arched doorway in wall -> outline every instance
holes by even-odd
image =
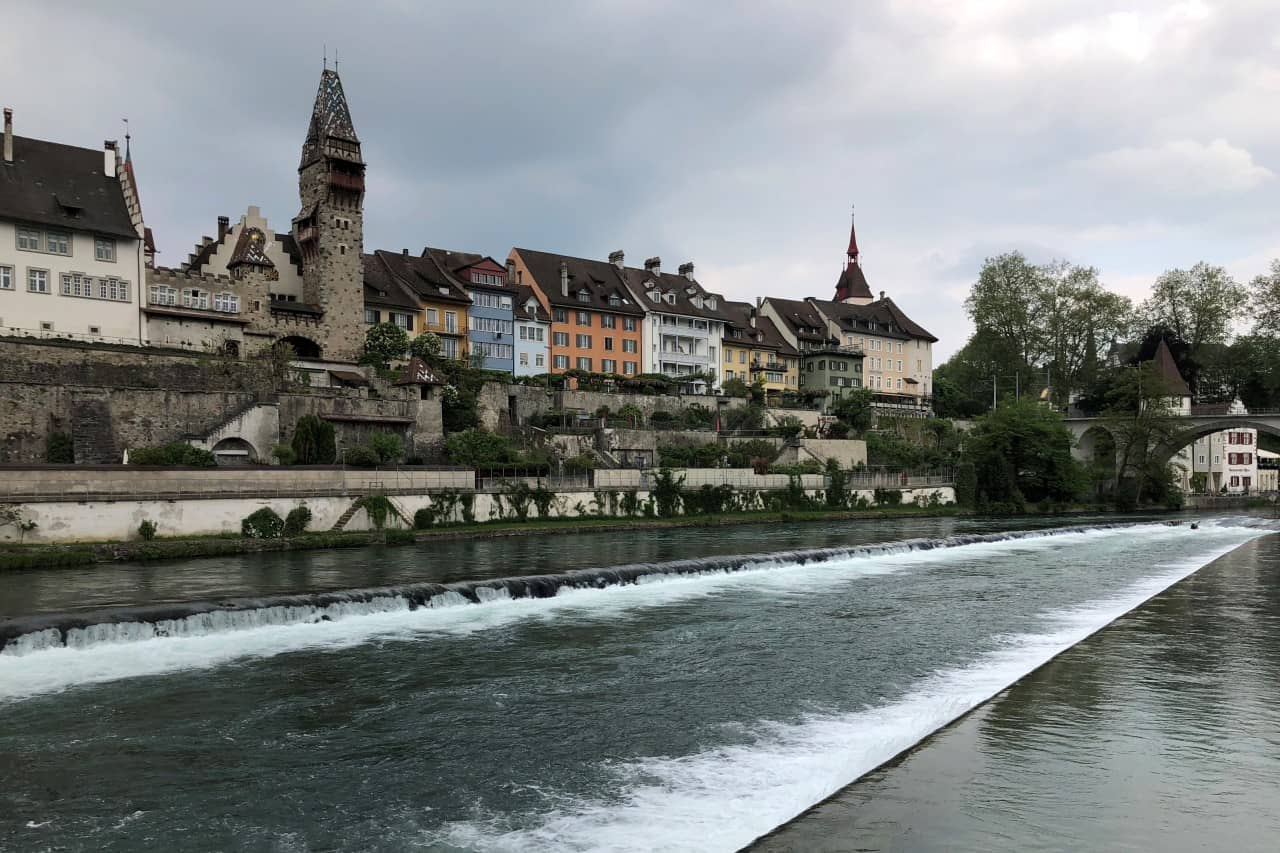
[[[295,356],[299,358],[312,359],[318,359],[322,357],[322,351],[320,345],[314,341],[308,338],[294,335],[282,338],[281,342],[290,345],[293,349]]]
[[[216,463],[220,466],[238,466],[251,464],[257,461],[258,457],[254,448],[249,442],[237,437],[231,437],[223,439],[215,444],[212,449]]]

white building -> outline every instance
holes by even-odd
[[[724,298],[704,290],[694,277],[694,267],[691,262],[680,266],[678,275],[662,274],[660,257],[645,260],[644,269],[622,268],[624,279],[635,300],[646,312],[642,335],[642,372],[662,374],[673,377],[702,373],[713,375],[712,387],[718,388],[721,382],[719,352],[729,316]],[[694,390],[701,392],[709,390],[704,382],[694,382]]]
[[[547,306],[543,305],[532,287],[522,284],[516,286],[514,317],[516,329],[515,338],[515,360],[514,375],[519,376],[539,375],[550,372],[549,361],[549,343],[551,335],[551,316]]]
[[[1215,433],[1197,440],[1192,447],[1193,490],[1196,475],[1204,475],[1204,492],[1212,494],[1222,493],[1235,494],[1258,492],[1258,454],[1256,430],[1240,428]]]
[[[122,158],[115,142],[107,141],[102,149],[88,149],[13,135],[13,110],[4,109],[3,158],[0,162],[0,333],[136,344],[143,338],[139,301],[145,266],[145,231],[129,156]]]

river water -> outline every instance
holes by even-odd
[[[1154,716],[1145,744],[1139,722],[1111,763],[1094,772],[1123,790],[1126,779],[1167,770],[1147,753],[1200,753],[1202,775],[1154,787],[1134,821],[1174,820],[1183,798],[1209,797],[1203,809],[1277,798],[1275,541],[1268,523],[1248,518],[1203,519],[1199,530],[1159,523],[1000,534],[1014,526],[934,519],[869,525],[650,532],[484,544],[493,551],[480,561],[473,543],[103,569],[101,585],[86,572],[58,583],[54,572],[6,578],[2,612],[32,631],[12,631],[0,656],[0,850],[736,850],[843,788],[822,808],[765,841],[765,849],[1114,849],[1110,844],[1054,844],[1066,827],[1105,815],[1087,796],[1064,796],[1053,808],[1052,779],[1038,779],[1043,799],[1030,817],[1012,794],[1031,789],[1038,776],[1061,775],[1083,761],[1035,739],[1045,716],[1034,708],[1069,654],[917,751],[905,763],[849,784],[1215,559],[1245,545],[1254,562],[1234,575],[1253,598],[1226,588],[1164,611],[1154,609],[1218,576],[1222,562],[1088,642],[1103,642],[1132,621],[1154,619],[1115,654],[1130,656],[1089,670],[1058,690],[1058,737],[1087,754],[1091,713],[1100,726],[1112,719],[1089,701],[1126,708],[1137,722]],[[1171,734],[1179,715],[1172,707],[1199,689],[1206,696],[1193,704],[1214,721],[1253,721],[1245,735],[1225,729],[1226,742]],[[903,777],[927,757],[951,748],[951,778],[937,773]],[[1077,786],[1112,804],[1082,770]],[[512,575],[558,573],[553,579],[502,581]],[[984,741],[964,733],[994,718]],[[948,810],[927,821],[920,812],[946,801]],[[612,573],[589,570],[619,563],[645,564]],[[1023,713],[996,711],[1020,695]],[[365,588],[360,594],[313,595],[329,589]],[[734,556],[791,549],[793,553],[752,559]],[[949,791],[958,773],[973,795]],[[874,832],[853,818],[869,808]],[[476,575],[484,584],[440,586]],[[1004,758],[977,759],[979,745]],[[1158,649],[1191,643],[1183,655]]]

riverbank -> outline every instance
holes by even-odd
[[[508,520],[414,530],[393,529],[355,532],[325,531],[275,539],[257,539],[228,535],[202,537],[158,538],[148,541],[110,541],[67,544],[33,544],[0,546],[0,572],[89,565],[97,563],[138,562],[268,552],[325,550],[374,546],[405,546],[429,542],[628,531],[641,529],[652,530],[778,523],[802,523],[885,519],[972,516],[973,512],[953,506],[934,507],[905,506],[875,510],[824,510],[771,511],[668,518],[654,517],[619,518],[607,517],[531,519],[524,522]]]

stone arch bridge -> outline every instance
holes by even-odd
[[[1221,431],[1235,429],[1255,429],[1261,434],[1280,436],[1280,410],[1267,410],[1243,414],[1222,414],[1177,416],[1177,422],[1183,427],[1172,438],[1157,449],[1157,455],[1167,461],[1183,448],[1200,438]],[[1094,417],[1066,418],[1065,423],[1074,437],[1073,456],[1083,461],[1090,461],[1095,457],[1097,440],[1100,435],[1110,431],[1107,419]]]

